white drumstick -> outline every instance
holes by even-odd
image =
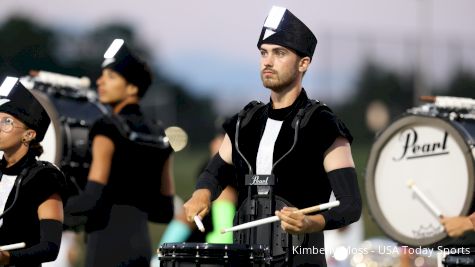
[[[407,182],[407,185],[422,201],[437,217],[442,218],[443,216],[441,211],[428,199],[426,195],[423,194],[415,184],[415,182],[411,179],[410,178]]]
[[[273,216],[265,218],[249,222],[234,226],[234,227],[222,229],[221,232],[223,234],[227,232],[229,232],[241,230],[250,228],[273,222],[279,221],[279,217],[277,216]],[[326,203],[306,208],[294,211],[294,213],[299,213],[306,214],[322,210],[328,209],[339,206],[340,204],[339,200]]]
[[[0,246],[0,251],[6,251],[18,249],[23,248],[26,246],[25,242],[20,242],[22,243],[17,243],[8,245]]]
[[[195,215],[194,218],[195,223],[200,231],[202,232],[206,231],[205,230],[204,226],[199,216],[197,215]]]

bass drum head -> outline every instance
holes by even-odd
[[[51,121],[43,140],[40,144],[42,145],[43,149],[43,153],[39,158],[40,160],[47,161],[53,163],[57,166],[60,167],[63,144],[61,136],[61,126],[59,122],[59,115],[51,102],[45,94],[35,90],[29,90],[36,98],[44,108],[47,112],[50,117]]]
[[[377,138],[372,147],[368,161],[365,179],[367,199],[369,210],[375,221],[388,236],[401,243],[411,246],[429,246],[447,237],[445,232],[434,210],[438,210],[445,216],[453,216],[466,215],[469,211],[472,203],[474,187],[474,161],[471,149],[466,140],[472,140],[471,133],[466,129],[475,130],[473,121],[464,121],[456,122],[434,117],[415,115],[407,115],[394,122]],[[412,189],[409,184],[416,185]],[[424,201],[424,196],[428,201]]]

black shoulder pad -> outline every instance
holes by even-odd
[[[330,111],[331,111],[329,107],[317,100],[309,100],[309,101],[305,107],[300,109],[294,119],[292,123],[292,127],[295,128],[295,127],[297,120],[300,120],[299,124],[299,128],[303,128],[306,126],[310,119],[313,113],[317,110],[322,109],[326,109]]]
[[[26,184],[27,183],[35,176],[38,171],[48,168],[54,169],[60,171],[58,172],[62,172],[58,167],[51,163],[46,161],[42,161],[38,160],[34,165],[27,169],[23,169],[26,171],[22,171],[20,175],[23,175],[23,179],[22,184]]]
[[[249,103],[239,112],[238,116],[238,120],[242,120],[241,125],[241,127],[243,127],[249,123],[256,111],[265,106],[265,104],[260,101],[258,101],[254,100]]]

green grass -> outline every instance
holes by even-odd
[[[384,236],[385,234],[380,230],[379,226],[375,224],[372,218],[368,209],[366,194],[365,189],[365,176],[366,166],[369,155],[370,149],[370,145],[353,145],[352,148],[353,159],[354,159],[358,176],[358,180],[361,194],[363,202],[363,209],[362,218],[364,225],[365,238],[369,238],[379,236]]]

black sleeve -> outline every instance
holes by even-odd
[[[66,179],[64,175],[60,170],[55,167],[40,167],[31,179],[26,179],[23,183],[25,187],[28,192],[32,192],[30,195],[33,203],[38,206],[51,196],[56,193],[60,195],[64,205],[69,196],[66,183]],[[31,172],[35,171],[34,168]]]
[[[10,252],[10,264],[15,265],[38,264],[42,262],[46,262],[55,260],[59,252],[60,245],[61,241],[62,227],[62,223],[60,221],[49,219],[40,220],[40,241],[39,243],[28,248],[16,250]]]
[[[343,122],[331,111],[326,109],[322,109],[316,117],[317,122],[311,124],[316,126],[313,127],[319,127],[315,129],[318,140],[320,140],[320,150],[325,151],[333,144],[336,138],[340,136],[346,138],[351,145],[353,138],[349,130]]]
[[[120,131],[117,127],[117,126],[110,117],[106,116],[104,116],[96,121],[91,128],[89,133],[89,137],[90,143],[96,135],[103,135],[111,139],[112,140],[117,140],[122,137],[122,135]]]
[[[235,114],[235,115],[231,117],[224,121],[222,127],[227,135],[229,136],[229,137],[233,144],[234,143],[235,133],[236,123],[238,118],[238,114]]]
[[[326,224],[324,229],[327,230],[336,229],[350,224],[357,221],[360,217],[362,209],[362,203],[355,169],[351,167],[349,168],[344,168],[333,170],[328,173],[328,178],[335,196],[336,200],[340,201],[340,205],[336,207],[321,213],[325,219]]]
[[[235,175],[235,170],[233,165],[226,163],[220,156],[218,152],[209,162],[203,173],[199,177],[196,185],[196,189],[206,189],[210,190],[211,194],[211,201],[215,200],[221,193],[224,188],[231,183],[232,179]]]

